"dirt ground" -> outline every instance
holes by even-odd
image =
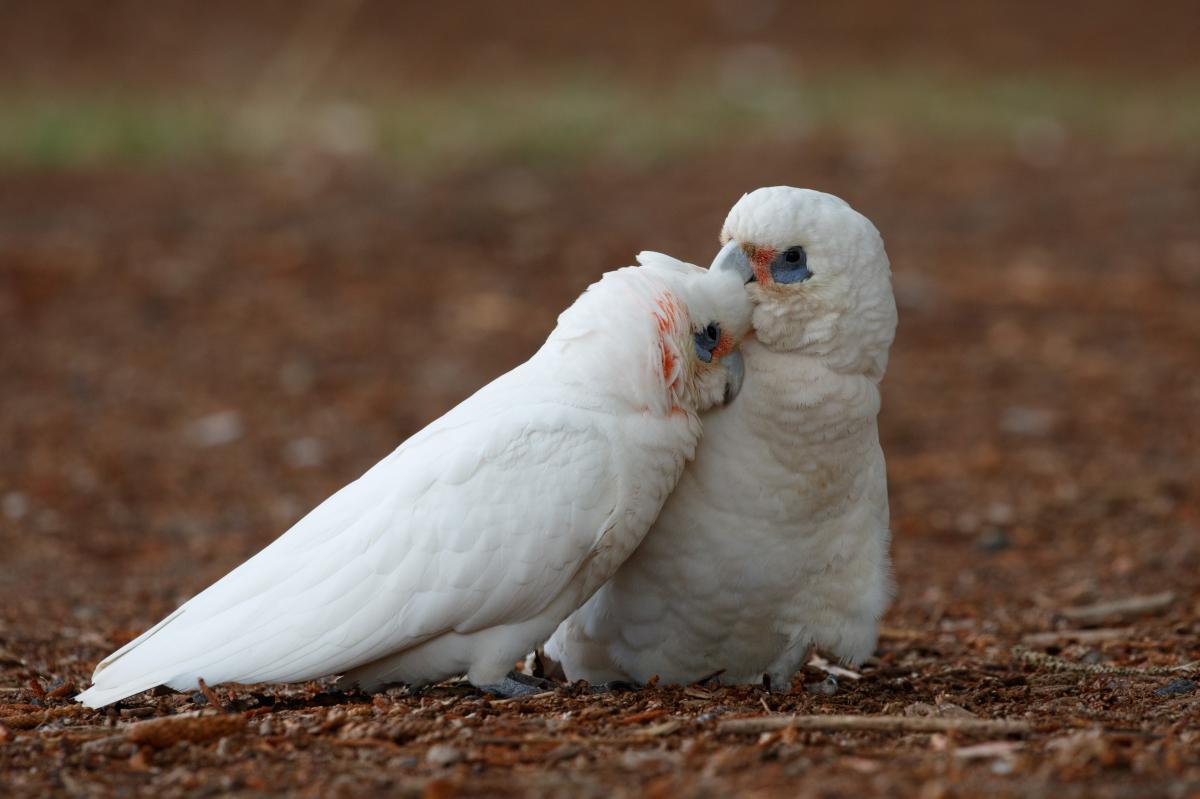
[[[1200,504],[1196,430],[1200,420],[1200,163],[1164,153],[1115,157],[1078,148],[1053,167],[1033,168],[1002,152],[907,151],[881,162],[834,141],[799,151],[739,153],[644,174],[591,170],[539,175],[511,165],[414,182],[383,167],[280,169],[7,177],[0,195],[0,441],[0,511],[0,778],[11,795],[254,795],[289,790],[301,795],[814,795],[1192,796],[1200,792],[1200,697],[1196,669],[1161,670],[1200,659]],[[830,696],[804,689],[824,676],[811,668],[787,695],[709,686],[596,695],[574,688],[522,701],[494,701],[460,686],[370,698],[325,695],[321,686],[216,688],[223,720],[147,735],[130,724],[209,707],[187,695],[141,696],[101,713],[71,703],[97,660],[234,565],[474,387],[529,356],[565,305],[597,274],[650,247],[706,262],[724,211],[744,188],[777,182],[818,186],[843,195],[877,222],[888,244],[903,319],[886,385],[882,430],[889,465],[898,592],[876,657]],[[1018,734],[784,730],[758,734],[728,732],[723,721],[776,713],[964,716],[1029,721]],[[1142,611],[1087,606],[1149,596]]]
[[[1118,0],[1069,0],[1052,4],[1031,0],[913,0],[900,4],[869,0],[815,0],[789,3],[772,0],[666,0],[654,2],[579,0],[566,8],[553,0],[520,0],[511,4],[472,0],[441,4],[354,0],[297,3],[286,0],[214,0],[201,4],[177,2],[151,8],[136,0],[112,0],[103,4],[72,0],[51,0],[39,3],[6,3],[0,34],[0,86],[45,86],[48,82],[93,88],[154,87],[177,93],[179,87],[244,92],[291,40],[329,36],[341,43],[320,57],[319,82],[346,91],[380,84],[397,91],[411,85],[482,77],[494,81],[571,72],[616,72],[636,76],[639,81],[659,81],[743,49],[772,50],[811,71],[833,68],[888,70],[899,64],[948,67],[978,73],[1067,67],[1124,79],[1132,75],[1179,79],[1197,66],[1196,41],[1200,33],[1200,14],[1191,0],[1158,0],[1135,9]]]
[[[889,138],[888,130],[729,146],[660,162],[531,164],[515,157],[413,174],[376,155],[349,162],[305,151],[248,164],[220,160],[0,174],[0,796],[647,796],[1200,797],[1200,155],[1034,126],[1020,136],[954,143]],[[327,686],[216,686],[213,696],[146,693],[99,713],[72,703],[97,661],[257,550],[423,425],[536,350],[563,307],[600,274],[651,248],[707,264],[725,211],[744,191],[781,182],[839,193],[881,228],[892,260],[901,321],[884,390],[882,437],[888,460],[898,591],[875,657],[822,693],[823,670],[811,665],[786,694],[709,685],[596,694],[579,685],[517,701],[493,700],[459,684],[371,697],[329,693]],[[640,3],[623,17],[586,1],[567,19],[536,3],[523,15],[446,3],[411,25],[405,4],[362,3],[321,77],[324,92],[367,83],[503,80],[570,68],[622,72],[648,83],[707,60],[782,51],[806,69],[939,64],[971,75],[1024,67],[1166,81],[1197,74],[1195,4],[1170,1],[1128,15],[1126,4],[920,3],[921,14],[883,3],[712,3],[702,15],[686,3]],[[0,94],[56,87],[171,92],[240,89],[265,70],[291,29],[276,23],[291,3],[215,3],[153,16],[143,4],[63,2],[6,6],[0,33]],[[832,717],[885,718],[883,730],[841,729]],[[745,720],[800,717],[770,731],[747,730]]]

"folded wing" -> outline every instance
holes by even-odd
[[[534,616],[565,588],[599,541],[617,509],[621,478],[610,439],[611,417],[560,404],[497,404],[477,395],[411,439],[361,477],[325,501],[280,538],[96,667],[93,686],[78,697],[90,706],[100,706],[163,683],[184,690],[198,683],[301,681],[334,674],[416,645],[446,631],[469,632]],[[482,401],[479,414],[467,406]]]

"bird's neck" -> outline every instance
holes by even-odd
[[[867,374],[840,372],[820,358],[770,350],[760,342],[750,339],[743,346],[747,377],[742,393],[731,407],[751,429],[757,429],[763,435],[800,445],[818,443],[823,445],[865,436],[874,438],[881,399],[877,382]]]

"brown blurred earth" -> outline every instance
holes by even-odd
[[[514,156],[414,173],[385,158],[191,162],[0,172],[0,788],[6,795],[599,796],[1200,796],[1200,674],[1167,668],[1200,661],[1200,157],[1195,148],[1119,147],[1081,134],[1043,159],[1008,141],[960,142],[819,136],[720,148],[642,165],[587,159],[546,168]],[[368,697],[328,694],[323,686],[216,687],[223,712],[151,731],[132,724],[213,708],[200,697],[144,694],[97,713],[70,701],[98,660],[275,537],[313,506],[480,385],[531,355],[564,307],[599,274],[650,248],[707,264],[725,211],[744,190],[781,182],[840,194],[881,228],[891,257],[902,320],[884,389],[882,432],[889,469],[898,593],[876,655],[831,696],[806,690],[825,675],[810,666],[787,694],[704,686],[592,695],[577,685],[525,700],[497,701],[457,685]],[[1196,30],[1184,8],[1156,29],[1150,7],[1137,23],[1113,24],[1111,3],[1083,19],[1052,10],[1034,34],[990,3],[922,19],[893,10],[859,34],[849,4],[816,4],[747,35],[782,42],[799,30],[826,31],[805,59],[927,57],[984,71],[1024,60],[1167,75],[1188,65]],[[272,37],[279,4],[208,15],[179,3],[178,28],[146,20],[143,46],[105,26],[142,24],[134,3],[103,14],[82,5],[58,27],[34,4],[12,4],[0,61],[36,83],[50,54],[72,53],[53,79],[84,87],[96,68],[133,80],[204,83],[207,68],[224,81],[237,64],[207,62],[222,36]],[[656,46],[694,57],[737,26],[713,11],[692,20],[676,4],[643,4],[619,38],[587,2],[572,23],[597,31],[592,39],[539,13],[478,17],[480,36],[511,42],[528,70],[548,68],[569,44],[597,64],[625,45],[631,62],[655,63]],[[422,18],[428,36],[382,19],[416,11],[367,4],[358,56],[431,82],[433,47],[466,70],[487,70],[490,56],[453,39],[449,5]],[[729,731],[723,721],[778,713],[956,717],[1028,721],[1026,732]],[[169,61],[158,49],[192,27],[198,42],[155,78],[136,64]],[[1131,610],[1091,605],[1148,596]]]

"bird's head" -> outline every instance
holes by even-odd
[[[729,212],[719,239],[723,245],[710,270],[739,276],[753,304],[753,324],[756,338],[770,350],[816,356],[837,372],[865,374],[877,380],[883,376],[897,321],[888,260],[879,233],[870,221],[835,196],[811,190],[780,186],[759,189],[743,196]]]
[[[702,270],[689,264],[675,262],[678,266],[663,274],[670,287],[660,297],[656,314],[660,335],[663,371],[669,389],[676,398],[674,405],[701,411],[730,402],[740,390],[744,376],[744,365],[738,346],[750,328],[751,307],[736,275]],[[652,271],[661,268],[658,262],[648,262],[643,254],[643,270]]]
[[[737,274],[707,271],[660,255],[645,266],[624,268],[606,274],[560,316],[558,327],[547,342],[573,357],[562,359],[556,369],[574,371],[596,391],[662,415],[680,411],[697,413],[731,400],[740,389],[744,372],[738,345],[750,327],[751,305]]]

